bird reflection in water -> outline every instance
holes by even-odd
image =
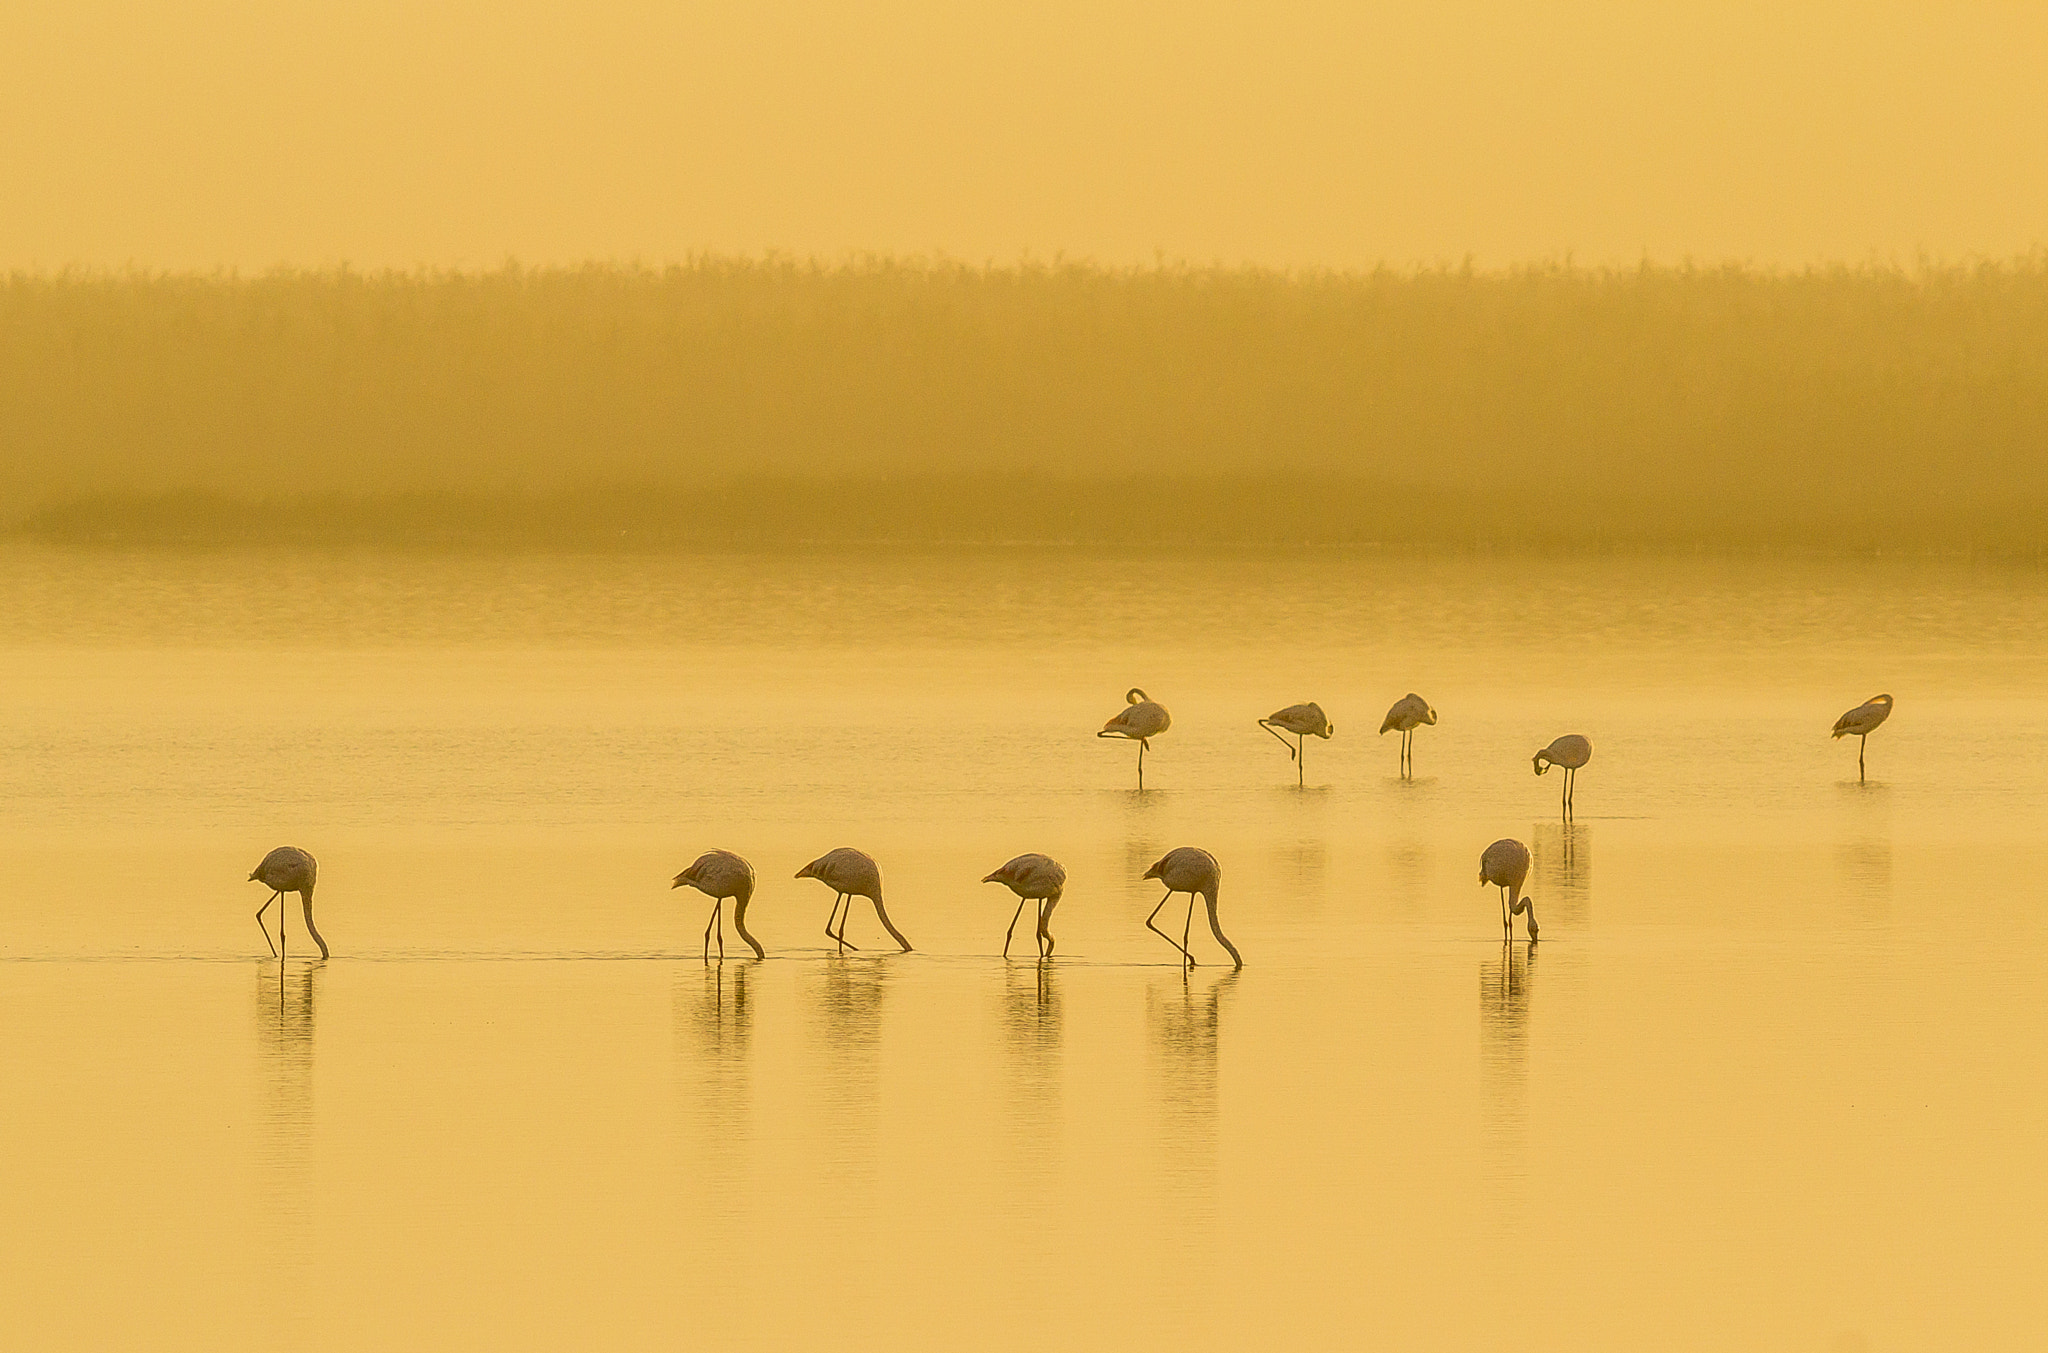
[[[1592,828],[1575,822],[1546,822],[1533,824],[1532,833],[1536,890],[1544,899],[1546,920],[1553,917],[1561,927],[1582,932],[1590,926],[1591,911]]]
[[[678,1077],[686,1117],[694,1119],[698,1140],[699,1177],[689,1182],[715,1197],[734,1200],[747,1192],[747,1156],[751,1135],[751,1047],[754,1021],[748,986],[757,971],[751,963],[679,964],[674,996]],[[744,1210],[725,1206],[720,1213],[729,1218]]]
[[[1063,1121],[1061,1062],[1063,1008],[1057,963],[1044,960],[1030,965],[1005,965],[1000,1017],[1008,1064],[1008,1104],[1004,1119],[1010,1138],[1004,1154],[1006,1165],[1018,1178],[1014,1197],[1031,1200],[1048,1211],[1055,1203],[1053,1186],[1058,1181],[1060,1137]]]
[[[1484,1153],[1509,1197],[1518,1200],[1527,1175],[1526,1160],[1531,994],[1539,945],[1506,944],[1480,967],[1480,1052]],[[1517,1217],[1521,1210],[1517,1205],[1510,1213]]]
[[[1893,849],[1889,837],[1865,837],[1838,843],[1835,854],[1838,885],[1848,911],[1858,922],[1869,925],[1882,925],[1890,920],[1893,891]]]
[[[259,1058],[263,1195],[272,1252],[289,1270],[285,1278],[306,1278],[311,1253],[314,1111],[314,1060],[318,985],[323,964],[274,963],[267,960],[258,963],[253,1013]],[[288,1289],[303,1291],[298,1283],[287,1281]]]
[[[1147,1028],[1154,1055],[1157,1102],[1160,1110],[1163,1179],[1173,1203],[1202,1228],[1183,1231],[1194,1241],[1213,1223],[1218,1145],[1220,1031],[1229,996],[1242,974],[1236,970],[1212,978],[1198,971],[1151,984],[1147,991]],[[1206,1242],[1193,1246],[1201,1253],[1210,1252]]]

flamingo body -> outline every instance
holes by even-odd
[[[1482,852],[1478,881],[1483,885],[1492,885],[1503,889],[1503,918],[1504,940],[1511,938],[1511,917],[1527,911],[1529,939],[1537,940],[1539,928],[1531,899],[1520,895],[1531,866],[1531,853],[1525,844],[1513,838],[1503,838],[1492,843]]]
[[[281,846],[270,851],[248,877],[248,881],[258,881],[272,890],[272,895],[258,911],[256,919],[270,945],[269,933],[262,919],[271,904],[278,901],[285,892],[299,893],[306,926],[319,948],[323,959],[329,957],[329,950],[314,924],[313,898],[317,877],[317,861],[308,851],[292,846]],[[283,912],[280,907],[279,943],[271,945],[273,952],[282,956]]]
[[[1121,738],[1139,743],[1138,775],[1139,787],[1143,788],[1143,769],[1145,752],[1149,746],[1149,739],[1166,731],[1171,725],[1171,717],[1164,706],[1154,701],[1140,688],[1131,688],[1126,695],[1127,708],[1108,720],[1096,736],[1104,738]]]
[[[1433,726],[1437,721],[1436,711],[1418,694],[1411,692],[1395,702],[1389,710],[1380,730],[1381,735],[1389,731],[1397,731],[1401,733],[1400,762],[1404,775],[1412,773],[1412,756],[1413,732],[1417,727],[1426,725]]]
[[[1310,702],[1286,707],[1259,721],[1260,726],[1276,737],[1289,752],[1290,758],[1297,763],[1299,782],[1305,775],[1305,737],[1312,735],[1327,740],[1335,731],[1318,703]],[[1288,747],[1282,732],[1295,734],[1296,744]]]
[[[1541,776],[1553,765],[1563,769],[1565,773],[1561,790],[1561,814],[1568,821],[1572,816],[1574,805],[1576,772],[1589,762],[1593,749],[1590,740],[1581,735],[1571,734],[1559,737],[1546,747],[1533,755],[1532,764],[1536,775]]]
[[[1844,713],[1833,726],[1831,737],[1836,738],[1851,735],[1859,736],[1859,778],[1863,775],[1865,766],[1864,755],[1867,736],[1885,722],[1892,711],[1893,697],[1889,694],[1878,694],[1859,706]]]
[[[1181,847],[1170,851],[1152,866],[1142,877],[1161,881],[1169,890],[1147,921],[1147,926],[1176,946],[1188,966],[1196,966],[1187,944],[1190,937],[1195,897],[1199,895],[1206,902],[1212,933],[1231,955],[1235,969],[1243,968],[1242,956],[1221,929],[1218,913],[1218,896],[1220,888],[1220,867],[1212,854],[1199,848]],[[1181,892],[1190,894],[1188,917],[1182,940],[1177,943],[1154,923],[1158,912],[1173,895]]]
[[[672,881],[672,888],[691,887],[714,899],[714,911],[706,932],[705,954],[708,958],[711,932],[716,928],[720,954],[723,958],[722,912],[724,900],[734,901],[735,925],[741,937],[754,951],[757,958],[765,958],[765,950],[744,926],[744,916],[756,886],[756,875],[750,863],[736,853],[719,849],[703,853]]]
[[[905,952],[911,951],[912,945],[893,925],[886,912],[882,897],[882,886],[879,867],[871,857],[858,849],[844,847],[833,850],[806,865],[793,876],[798,879],[814,878],[835,889],[836,896],[832,917],[838,917],[842,902],[850,914],[850,899],[855,896],[865,897],[873,903],[880,921]],[[844,939],[845,922],[842,918],[836,933],[832,926],[832,918],[828,918],[825,933],[843,948],[855,948]]]
[[[1020,899],[1017,911],[1006,934],[1004,953],[1006,958],[1013,933],[1026,901],[1039,901],[1036,930],[1040,956],[1048,959],[1054,951],[1054,941],[1049,929],[1050,915],[1061,899],[1067,875],[1063,867],[1049,856],[1037,853],[1027,853],[1013,858],[981,880],[985,883],[1001,883]]]

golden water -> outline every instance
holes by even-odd
[[[1041,1347],[2028,1348],[2039,1340],[2048,1245],[2048,923],[2048,580],[2034,570],[1893,561],[1534,560],[1331,554],[1113,558],[1031,551],[738,557],[72,554],[0,554],[0,1160],[7,1162],[6,1325],[20,1347]],[[1175,844],[1205,845],[1223,864],[1222,916],[1247,965],[1181,971],[1141,923],[1159,895],[1139,874]],[[701,959],[706,900],[667,879],[713,845],[747,854],[763,881],[749,920],[770,960]],[[1072,874],[1052,964],[997,956],[1014,902],[979,876],[1025,849],[1057,856]],[[794,869],[841,843],[874,853],[913,955],[892,955],[860,903],[844,958],[820,934],[831,898]],[[281,842],[320,856],[321,964],[296,917],[281,970],[256,934],[250,867]],[[1477,853],[1504,834],[1530,842],[1543,943],[1504,949]],[[1136,683],[1174,712],[1136,793],[1133,749],[1090,736]],[[1529,754],[1573,730],[1595,741],[1569,828]],[[1256,717],[1313,698],[1338,730],[1309,748],[1304,786]],[[1899,698],[1862,781],[1832,719],[1880,689]],[[1403,782],[1381,714],[1411,688],[1440,710]]]

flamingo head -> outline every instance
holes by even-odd
[[[1542,776],[1550,766],[1546,752],[1537,752],[1532,759],[1532,764],[1534,768],[1534,773],[1538,776]]]
[[[1161,879],[1165,861],[1162,859],[1147,870],[1141,878],[1145,880]]]
[[[1428,725],[1435,726],[1438,720],[1437,712],[1432,708],[1427,708],[1423,718],[1423,722]]]
[[[1140,688],[1132,688],[1126,692],[1126,700],[1127,704],[1135,705],[1149,700],[1149,696]]]

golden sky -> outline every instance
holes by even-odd
[[[645,0],[146,0],[8,0],[0,25],[0,266],[448,265],[672,258],[694,251],[932,252],[1009,262],[1022,254],[1351,266],[1383,261],[1692,258],[1773,263],[2015,254],[2048,238],[2048,6],[2036,3],[1760,3],[1755,0],[1416,4],[1074,0],[1021,4],[650,3]]]

